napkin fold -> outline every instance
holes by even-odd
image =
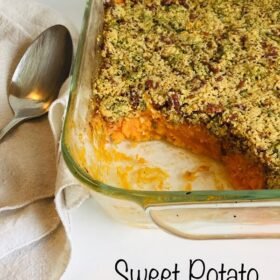
[[[46,116],[29,121],[22,124],[9,133],[0,143],[0,279],[49,279],[59,279],[66,268],[71,255],[71,226],[68,213],[69,209],[79,206],[90,195],[80,187],[67,169],[63,160],[56,152],[56,145]],[[13,113],[8,103],[7,92],[10,78],[19,60],[27,46],[45,29],[56,24],[62,24],[68,27],[75,41],[77,37],[77,33],[70,22],[64,19],[56,12],[47,7],[32,0],[0,0],[0,129],[12,118]],[[60,100],[52,106],[51,128],[58,134],[61,126],[65,103]],[[68,93],[68,87],[66,83],[62,90],[62,95]]]

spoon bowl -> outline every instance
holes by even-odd
[[[70,33],[67,28],[61,25],[56,25],[49,28],[38,36],[28,48],[21,59],[12,77],[8,92],[8,99],[11,107],[14,112],[14,118],[0,132],[0,140],[16,125],[25,120],[35,118],[43,115],[47,112],[52,102],[57,98],[60,89],[63,83],[69,75],[72,62],[73,52],[73,45]]]

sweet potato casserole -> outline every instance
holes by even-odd
[[[164,140],[174,145],[211,158],[220,162],[224,165],[234,188],[243,189],[280,188],[280,0],[153,0],[149,1],[131,0],[115,0],[115,2],[106,2],[103,35],[102,62],[98,78],[93,84],[91,125],[95,126],[101,123],[111,141],[117,143],[127,140],[138,142],[153,140]]]

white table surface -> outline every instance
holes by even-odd
[[[72,237],[73,255],[69,266],[63,278],[65,280],[103,280],[126,279],[117,275],[114,269],[115,263],[118,259],[125,259],[131,268],[148,268],[155,267],[158,269],[166,267],[171,269],[177,262],[182,271],[177,280],[189,279],[186,272],[188,265],[190,259],[195,259],[199,258],[204,260],[208,269],[212,267],[217,269],[224,263],[226,269],[232,268],[236,269],[240,268],[241,263],[245,263],[245,269],[254,268],[258,270],[260,280],[280,280],[280,240],[242,240],[220,241],[192,241],[180,239],[169,235],[159,230],[149,230],[132,228],[116,223],[106,216],[98,205],[91,199],[78,209],[71,212],[72,225],[73,236]],[[85,0],[38,0],[58,10],[65,16],[72,20],[79,30],[82,18]],[[216,277],[212,277],[208,280],[216,279]],[[256,280],[253,276],[249,280]]]

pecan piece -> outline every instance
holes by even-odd
[[[274,59],[278,57],[278,53],[277,48],[273,46],[269,46],[267,49],[268,51],[265,55],[266,58],[272,58]]]
[[[190,13],[190,14],[189,18],[191,22],[195,20],[198,16],[198,15],[194,13]]]
[[[180,103],[178,93],[174,92],[172,92],[170,96],[172,104],[173,105],[175,110],[178,112],[180,112],[180,106],[181,108]]]
[[[155,82],[151,80],[147,80],[145,83],[145,89],[147,90],[152,89],[156,89],[158,86],[158,82]]]
[[[216,67],[213,65],[209,63],[207,64],[209,65],[207,65],[210,72],[214,73],[215,74],[219,73],[220,69],[217,67]]]
[[[241,36],[240,40],[241,46],[243,50],[246,49],[246,43],[248,39],[246,35],[242,35],[244,36]]]
[[[198,77],[194,77],[191,81],[192,87],[192,91],[197,91],[205,85],[207,83],[203,80],[202,80]]]
[[[189,9],[189,5],[187,1],[188,0],[179,0],[179,4],[181,5],[187,9]]]
[[[218,82],[223,80],[223,76],[220,76],[215,79],[217,82]]]
[[[244,87],[245,83],[244,79],[243,81],[242,79],[236,87],[237,90],[239,90]]]
[[[140,97],[137,91],[133,90],[132,89],[129,93],[129,99],[133,109],[136,110],[140,103]]]
[[[165,6],[169,6],[173,4],[173,0],[161,0],[161,5]]]
[[[145,89],[148,90],[152,88],[153,86],[153,81],[151,80],[147,80],[145,83]]]
[[[211,114],[215,114],[222,113],[224,110],[222,105],[220,104],[208,103],[206,107],[206,113]]]

